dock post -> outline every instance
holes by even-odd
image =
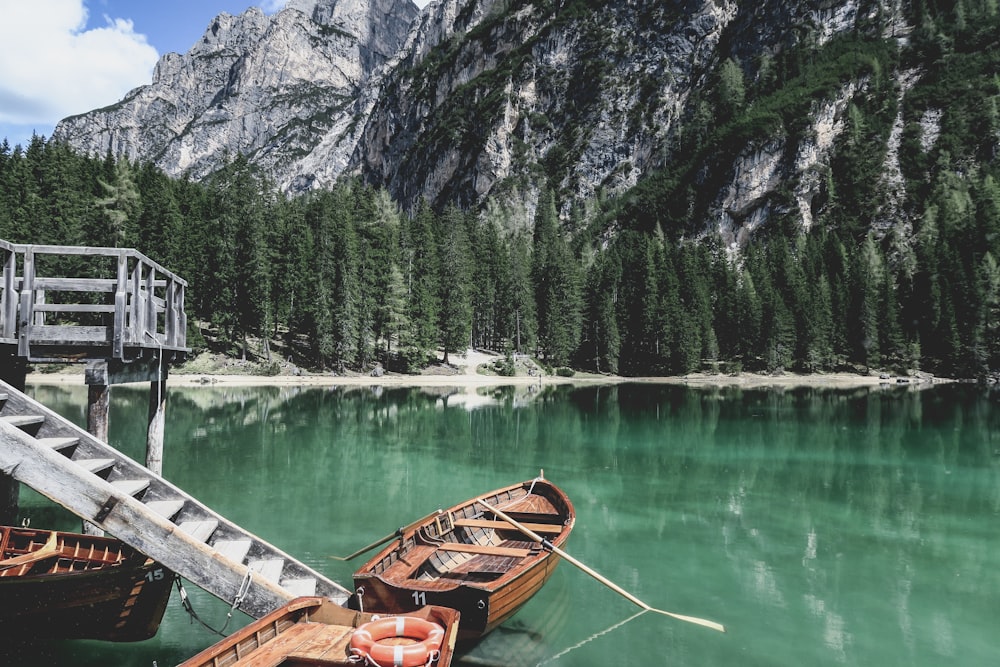
[[[0,472],[0,525],[18,525],[20,483],[12,477]],[[15,355],[1,355],[0,360],[0,376],[6,382],[22,392],[25,388],[26,382],[27,365],[25,360]]]
[[[167,390],[165,372],[162,376],[150,382],[150,390],[147,437],[146,467],[157,475],[162,475],[163,452],[164,448],[165,414]]]
[[[106,362],[88,362],[85,371],[85,382],[88,388],[87,425],[87,431],[101,442],[108,443],[109,431],[110,393],[111,388],[106,374]],[[103,536],[105,531],[84,519],[81,532],[88,535]]]
[[[91,384],[89,380],[90,376],[88,372],[88,395],[87,428],[89,433],[103,442],[108,443],[108,438],[110,399],[110,386],[105,384]]]

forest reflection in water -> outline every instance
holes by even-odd
[[[924,389],[700,389],[652,384],[479,389],[242,387],[170,389],[164,476],[221,513],[348,586],[356,565],[332,560],[437,507],[543,472],[567,491],[577,507],[578,522],[567,548],[575,557],[656,607],[725,623],[727,635],[648,613],[632,620],[636,607],[565,562],[544,590],[504,627],[462,658],[465,664],[538,665],[674,664],[679,665],[890,665],[989,664],[1000,653],[994,625],[1000,611],[1000,579],[995,535],[1000,508],[1000,398],[997,392],[958,384]],[[54,650],[50,664],[174,664],[217,639],[189,622],[174,599],[158,637],[136,646],[66,645]],[[115,387],[112,394],[111,443],[142,461],[147,397],[145,388]],[[81,423],[85,418],[86,389],[41,385],[31,389],[39,399]],[[209,612],[224,613],[222,604],[197,590],[192,597]]]

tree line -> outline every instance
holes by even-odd
[[[750,244],[739,262],[732,261],[717,240],[686,241],[625,226],[601,246],[585,232],[587,218],[561,223],[554,193],[546,190],[533,214],[492,205],[480,212],[420,207],[407,216],[383,190],[348,182],[303,197],[285,198],[241,157],[203,183],[171,179],[149,165],[80,156],[62,145],[36,138],[25,150],[0,144],[0,238],[23,243],[134,247],[188,280],[189,322],[208,322],[233,353],[266,357],[269,344],[280,343],[296,351],[299,364],[334,370],[369,370],[377,363],[407,372],[470,347],[534,355],[548,365],[627,375],[669,375],[704,370],[927,370],[949,375],[978,376],[1000,368],[1000,188],[990,173],[960,178],[945,170],[932,189],[915,244],[903,247],[869,233],[857,238],[822,226],[805,235],[776,229]],[[199,331],[191,330],[189,340],[199,345]]]

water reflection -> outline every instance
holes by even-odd
[[[433,509],[544,470],[572,496],[580,518],[567,549],[583,562],[656,607],[720,621],[730,630],[725,636],[649,614],[633,619],[634,605],[564,564],[543,591],[509,625],[464,657],[467,664],[604,666],[608,664],[743,665],[842,664],[887,665],[989,664],[999,652],[993,625],[1000,610],[1000,571],[994,549],[1000,494],[1000,394],[957,385],[929,390],[703,389],[658,385],[626,384],[588,387],[498,388],[466,394],[452,388],[176,388],[169,391],[164,474],[225,515],[345,583],[357,563],[338,564],[326,556],[346,553]],[[115,387],[112,395],[111,440],[126,453],[141,460],[145,439],[146,389]],[[175,614],[139,656],[163,646],[164,656],[190,654],[213,641]],[[86,418],[84,388],[35,387],[35,396],[81,423]],[[72,664],[98,664],[105,649],[94,646]]]

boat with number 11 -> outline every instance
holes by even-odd
[[[350,602],[360,608],[395,613],[411,611],[426,605],[440,605],[461,611],[459,641],[475,640],[490,632],[512,616],[539,590],[552,574],[561,557],[552,551],[566,543],[575,521],[575,511],[567,495],[555,485],[540,476],[460,503],[446,510],[439,510],[399,531],[398,538],[354,573],[355,594]],[[540,543],[526,535],[520,528],[527,528],[544,538]],[[504,519],[494,509],[515,520],[521,527]]]

